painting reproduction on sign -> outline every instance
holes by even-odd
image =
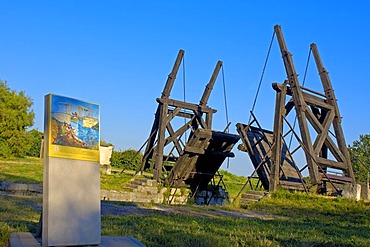
[[[47,107],[50,109],[48,119],[49,126],[48,127],[49,134],[48,143],[49,141],[48,156],[62,158],[67,158],[80,160],[99,161],[99,145],[100,141],[99,130],[99,105],[82,101],[76,99],[55,95],[49,94]]]

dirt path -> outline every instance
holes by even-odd
[[[200,206],[188,206],[156,205],[149,207],[144,206],[140,205],[123,205],[119,203],[109,202],[102,202],[101,206],[102,215],[121,216],[135,215],[140,216],[149,216],[154,215],[159,212],[166,214],[182,214],[192,216],[208,218],[226,217],[235,218],[243,218],[258,219],[269,220],[274,219],[279,217],[276,216],[257,211],[244,210],[228,209],[220,209],[212,207]]]
[[[259,219],[266,220],[281,218],[281,216],[273,215],[258,211],[217,207],[181,205],[170,205],[158,204],[154,205],[134,204],[118,202],[109,202],[103,201],[101,204],[101,216],[154,216],[159,213],[171,215],[174,214],[180,214],[190,216],[206,218],[216,218],[220,217],[239,218]],[[42,199],[31,196],[22,196],[1,192],[0,191],[0,196],[23,198],[18,201],[18,205],[23,205],[32,208],[32,210],[42,212]]]

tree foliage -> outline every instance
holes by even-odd
[[[142,153],[138,152],[137,151],[132,149],[127,149],[129,150],[119,151],[114,151],[112,152],[111,161],[111,165],[114,167],[127,170],[134,170],[136,171],[140,169],[142,158],[143,157]]]
[[[4,81],[0,80],[0,156],[5,157],[13,156],[20,157],[24,156],[30,148],[31,135],[27,132],[27,128],[33,125],[34,112],[30,109],[33,103],[31,99],[22,91],[18,93],[14,90],[11,90]]]
[[[27,150],[26,155],[28,156],[35,157],[39,157],[40,155],[41,144],[43,136],[43,133],[35,129],[31,129],[33,130],[28,131],[29,139],[29,150]]]
[[[364,135],[360,135],[360,139],[353,142],[352,147],[350,144],[349,146],[349,150],[352,164],[355,175],[356,180],[360,182],[366,182],[368,177],[368,173],[370,169],[370,137],[369,133]]]

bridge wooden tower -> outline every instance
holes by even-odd
[[[172,70],[167,79],[161,98],[157,98],[158,105],[153,124],[146,146],[142,161],[141,172],[150,167],[154,169],[154,179],[160,181],[164,176],[163,171],[167,174],[164,183],[170,186],[179,186],[183,184],[190,185],[193,191],[206,187],[226,158],[235,156],[231,151],[240,136],[212,130],[212,118],[216,110],[207,106],[208,100],[222,65],[222,61],[218,61],[211,77],[198,104],[190,103],[170,98],[170,93],[176,78],[177,73],[184,55],[184,51],[180,49]],[[185,119],[184,124],[177,129],[174,128],[172,124],[173,120],[179,117]],[[188,140],[184,142],[183,137],[188,132]]]
[[[307,167],[311,185],[318,185],[319,192],[325,192],[327,181],[339,192],[334,184],[349,184],[354,185],[355,180],[341,124],[341,118],[337,102],[328,73],[324,67],[316,45],[312,43],[310,47],[315,59],[316,65],[323,89],[323,94],[300,85],[291,54],[287,48],[280,26],[276,25],[274,29],[279,45],[287,77],[283,84],[274,83],[273,88],[276,92],[275,114],[273,132],[262,129],[252,112],[253,120],[249,125],[237,124],[237,129],[243,141],[242,149],[248,152],[256,171],[260,178],[265,189],[272,191],[276,190],[279,186],[291,189],[306,190],[306,183],[303,179],[302,173]],[[292,156],[299,149],[303,150],[306,164],[302,167],[295,163]],[[290,134],[294,135],[299,145],[294,150],[290,151],[284,138]],[[287,119],[288,114],[294,113],[299,127],[299,133],[297,133]]]

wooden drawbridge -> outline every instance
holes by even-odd
[[[231,134],[212,130],[212,116],[217,111],[207,106],[208,100],[219,72],[222,65],[221,60],[217,63],[210,80],[206,86],[199,104],[195,104],[169,98],[171,90],[184,55],[184,51],[180,50],[172,70],[168,78],[161,97],[157,99],[158,105],[153,125],[147,143],[142,162],[141,171],[151,167],[154,171],[154,179],[158,181],[164,179],[165,185],[172,186],[188,185],[194,192],[199,189],[206,189],[208,184],[213,178],[226,157],[235,157],[231,150],[239,139],[238,135]],[[174,118],[182,118],[183,124],[177,128],[174,127]]]
[[[309,176],[310,186],[317,186],[318,192],[327,192],[327,182],[341,195],[341,191],[335,184],[349,185],[353,187],[356,184],[341,124],[339,109],[328,73],[324,67],[315,44],[311,44],[310,50],[313,54],[323,89],[323,93],[307,88],[299,83],[291,54],[287,48],[280,26],[276,25],[274,29],[279,45],[284,64],[287,79],[281,84],[273,83],[272,87],[276,92],[276,99],[273,132],[262,129],[252,112],[253,120],[247,125],[237,123],[237,129],[243,142],[242,150],[247,151],[259,177],[265,189],[273,191],[280,187],[287,187],[293,189],[306,189],[306,185],[301,173],[306,170]],[[293,160],[292,156],[297,150],[302,150],[305,158],[305,164],[297,165]],[[283,139],[288,135],[295,138],[297,145],[291,152]],[[293,125],[288,120],[288,115],[295,113]],[[298,124],[299,132],[294,130],[295,120]]]

